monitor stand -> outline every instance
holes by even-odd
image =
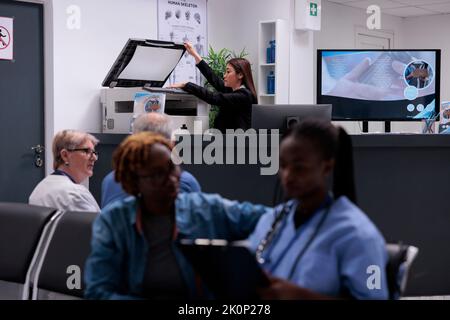
[[[369,125],[368,121],[363,121],[362,124],[362,132],[364,133],[368,133],[368,129]]]
[[[385,121],[385,125],[384,123],[385,129],[385,133],[390,133],[391,131],[391,122],[389,121]]]
[[[369,131],[369,122],[367,121],[363,121],[362,124],[362,132],[364,133],[368,133]],[[391,131],[391,122],[389,121],[385,121],[384,123],[385,133],[390,133]]]

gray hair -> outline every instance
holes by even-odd
[[[60,165],[64,164],[64,161],[61,156],[61,151],[64,149],[68,150],[77,148],[82,144],[87,141],[91,141],[95,146],[98,144],[99,140],[92,135],[84,132],[73,130],[64,130],[57,133],[54,137],[52,146],[53,158],[53,167],[55,171]]]
[[[167,115],[153,112],[150,113],[142,114],[134,121],[133,126],[133,133],[147,132],[151,132],[159,134],[166,138],[170,140],[172,132],[170,125],[170,119]]]

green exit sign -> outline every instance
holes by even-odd
[[[317,16],[317,10],[318,12],[317,4],[315,3],[310,3],[310,16]]]

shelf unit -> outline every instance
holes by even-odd
[[[258,44],[259,51],[258,60],[258,104],[289,104],[289,33],[286,21],[278,19],[271,21],[259,21]],[[275,54],[275,63],[267,63],[266,50],[271,40],[275,40],[276,45]],[[267,77],[272,70],[275,75],[275,94],[267,94]]]

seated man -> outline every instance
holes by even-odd
[[[149,113],[139,116],[135,121],[133,127],[133,133],[137,133],[147,131],[157,133],[170,140],[171,134],[169,119],[166,115],[157,113]],[[129,195],[124,191],[119,183],[114,180],[114,170],[104,177],[102,184],[101,207],[103,208],[110,203],[117,200],[126,198]],[[180,192],[200,192],[201,190],[199,183],[191,173],[182,170],[180,180]]]

